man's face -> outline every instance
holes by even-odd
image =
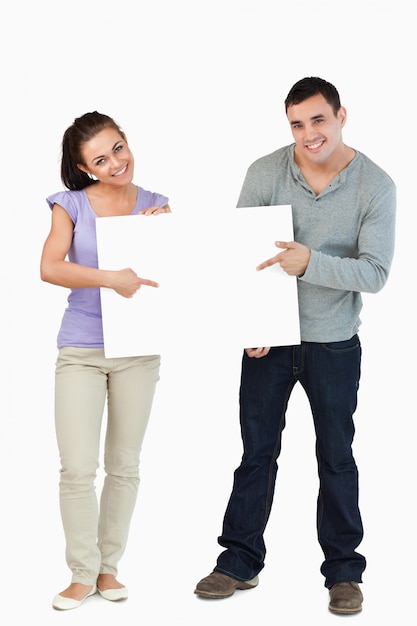
[[[346,120],[346,111],[342,106],[335,116],[332,108],[321,94],[317,94],[296,105],[288,106],[287,115],[296,145],[296,154],[300,159],[318,165],[326,163],[335,153],[337,149],[343,146],[341,132]]]

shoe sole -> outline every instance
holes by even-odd
[[[353,614],[358,613],[362,611],[362,607],[354,609],[336,609],[332,607],[329,606],[329,611],[336,614]]]
[[[224,599],[229,597],[233,594],[235,590],[234,589],[231,593],[225,594],[219,594],[202,591],[196,589],[194,592],[197,595],[203,598],[212,599]]]

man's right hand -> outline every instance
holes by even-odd
[[[248,357],[253,358],[260,358],[267,355],[270,349],[270,347],[263,347],[261,348],[246,348],[245,351]]]

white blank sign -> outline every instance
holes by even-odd
[[[172,213],[153,216],[144,215],[98,218],[96,222],[99,268],[116,270],[131,267],[139,276],[159,282],[158,289],[144,286],[131,298],[123,298],[111,289],[101,289],[104,339],[106,357],[130,356],[163,353],[168,349],[190,349],[197,346],[219,346],[225,342],[239,348],[298,344],[300,340],[297,289],[296,278],[287,276],[278,264],[260,271],[255,267],[279,251],[274,244],[276,240],[293,241],[291,206],[283,205],[270,207],[255,207],[232,209],[220,215],[209,213],[186,215]]]

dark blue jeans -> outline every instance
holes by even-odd
[[[360,338],[356,335],[349,340],[324,344],[304,342],[300,345],[272,348],[266,356],[258,359],[243,355],[240,392],[240,420],[243,445],[243,454],[240,466],[235,470],[233,488],[225,514],[219,544],[227,549],[220,554],[215,569],[239,580],[249,580],[259,573],[264,566],[266,549],[263,537],[272,504],[286,411],[290,395],[296,383],[300,382],[308,397],[314,421],[319,481],[319,490],[317,506],[317,525],[318,539],[324,554],[321,570],[328,588],[337,582],[350,581],[362,582],[361,577],[366,565],[365,557],[355,551],[364,536],[358,504],[358,471],[352,452],[354,429],[353,417],[356,407],[360,375],[361,351]]]

